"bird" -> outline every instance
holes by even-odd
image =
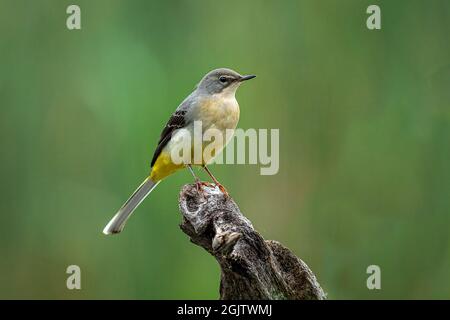
[[[192,93],[185,98],[171,116],[162,131],[151,161],[150,173],[118,211],[105,227],[102,232],[107,235],[117,234],[121,232],[132,213],[155,188],[161,181],[179,170],[187,168],[193,176],[198,189],[202,188],[203,184],[193,171],[192,165],[201,166],[211,178],[219,189],[228,197],[228,193],[211,172],[207,166],[213,159],[226,145],[231,137],[227,136],[226,140],[216,146],[215,152],[208,157],[202,156],[200,163],[180,163],[173,161],[171,153],[175,148],[179,148],[185,134],[192,134],[195,122],[201,121],[203,131],[213,128],[223,133],[229,129],[234,130],[238,123],[240,112],[239,105],[235,96],[237,89],[245,81],[255,78],[255,75],[242,75],[230,68],[220,68],[208,72],[197,85]],[[192,148],[199,146],[195,146],[196,140],[192,139]]]

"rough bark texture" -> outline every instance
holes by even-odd
[[[221,268],[220,299],[325,299],[326,297],[315,276],[305,263],[294,255],[291,251],[278,242],[264,239],[253,227],[250,221],[243,216],[235,202],[230,198],[225,197],[220,190],[212,185],[203,187],[203,191],[198,191],[195,185],[185,185],[180,194],[179,205],[183,218],[180,228],[188,235],[193,243],[202,247],[215,257]]]

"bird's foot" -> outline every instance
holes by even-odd
[[[207,182],[205,182],[198,180],[195,181],[196,188],[198,192],[204,195],[205,193],[205,189],[204,191],[203,187],[210,187],[214,184]],[[230,197],[228,192],[224,186],[217,182],[215,184],[224,195],[226,199]]]
[[[196,180],[195,183],[196,187],[198,192],[204,193],[204,191],[203,187],[206,186],[210,186],[210,183],[201,181],[200,180]]]
[[[196,188],[199,193],[202,192],[203,192],[203,185],[201,181],[200,180],[196,180],[195,182]]]
[[[216,183],[216,185],[224,195],[226,197],[224,198],[228,198],[230,197],[228,192],[224,186],[219,183]]]

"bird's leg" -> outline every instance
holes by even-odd
[[[223,186],[223,185],[218,182],[218,181],[210,171],[205,164],[203,167],[208,174],[226,197],[230,196],[229,195],[227,191]]]
[[[196,186],[198,191],[201,192],[202,190],[202,185],[203,185],[201,181],[198,177],[193,170],[192,166],[189,164],[187,165],[186,165],[189,170],[193,176],[194,177]]]

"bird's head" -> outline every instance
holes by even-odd
[[[230,94],[234,95],[237,89],[243,81],[249,80],[255,78],[255,75],[249,75],[243,76],[236,72],[230,69],[224,68],[219,68],[211,71],[205,75],[197,86],[197,90],[209,94]]]

